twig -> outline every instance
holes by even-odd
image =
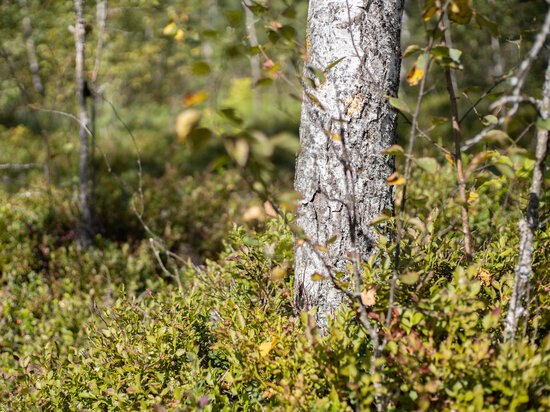
[[[458,110],[449,67],[445,71],[447,87],[451,104],[452,117],[454,141],[455,141],[455,151],[454,158],[457,170],[458,183],[461,200],[461,208],[462,228],[464,239],[464,247],[466,259],[468,264],[472,264],[472,256],[473,252],[472,248],[470,228],[469,224],[468,201],[465,184],[466,184],[464,174],[461,153],[461,137],[460,126],[458,120]]]
[[[549,131],[540,129],[537,134],[536,159],[533,174],[528,206],[524,217],[518,224],[520,231],[520,240],[518,261],[515,271],[514,287],[510,300],[508,312],[504,324],[504,332],[505,340],[514,340],[519,320],[527,309],[528,302],[524,302],[532,273],[532,265],[535,231],[539,226],[539,221],[538,217],[540,200],[546,167],[545,163],[548,151],[549,139]],[[550,97],[550,59],[546,71],[543,92],[544,106],[541,115],[543,119],[549,119]]]
[[[394,272],[392,276],[390,290],[387,314],[386,317],[386,327],[390,326],[393,314],[393,305],[395,297],[395,290],[399,274],[400,244],[402,239],[403,223],[403,218],[405,211],[407,187],[411,169],[414,146],[416,135],[418,129],[418,118],[422,102],[425,95],[424,91],[428,75],[429,66],[431,62],[430,53],[434,43],[434,38],[444,14],[442,11],[436,24],[430,35],[425,53],[427,57],[424,69],[424,74],[421,80],[418,96],[415,109],[411,123],[411,127],[409,139],[409,144],[407,152],[407,158],[405,164],[404,176],[405,181],[403,185],[402,194],[402,199],[399,212],[397,216],[396,228],[397,230],[394,259]],[[444,6],[444,10],[447,7],[449,2],[447,1]],[[428,137],[422,133],[423,137]],[[435,142],[428,138],[429,141]]]
[[[91,109],[91,128],[93,132],[91,143],[91,193],[92,213],[96,214],[95,208],[97,181],[97,166],[95,157],[96,147],[96,140],[97,132],[96,128],[97,112],[97,94],[98,96],[97,81],[101,61],[107,13],[107,0],[101,0],[97,2],[96,10],[96,14],[99,24],[99,29],[96,53],[96,57],[90,83],[91,83],[92,100]],[[94,214],[94,222],[96,220]]]
[[[43,164],[37,163],[19,164],[8,163],[4,164],[0,164],[0,170],[24,170],[36,168],[43,168],[44,166]]]

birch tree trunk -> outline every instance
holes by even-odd
[[[97,130],[96,126],[97,114],[97,104],[100,93],[97,86],[97,82],[103,49],[103,45],[107,14],[107,0],[98,0],[96,7],[96,17],[99,29],[94,68],[91,77],[91,125],[92,132],[90,158],[91,162],[91,191],[90,206],[92,223],[97,225],[96,207],[95,209],[97,180],[96,177],[97,168],[96,157],[96,146]]]
[[[33,37],[33,31],[30,16],[30,12],[27,4],[27,0],[19,0],[20,7],[24,14],[23,23],[24,32],[26,39],[26,45],[33,86],[37,93],[42,94],[44,90],[41,78],[39,72],[40,68],[36,51],[36,49]]]
[[[394,159],[380,152],[396,142],[397,113],[389,104],[386,96],[397,96],[401,62],[400,37],[403,0],[390,0],[366,2],[362,0],[310,0],[306,46],[307,50],[304,74],[312,82],[305,82],[300,132],[301,148],[296,167],[295,189],[303,195],[297,214],[297,224],[303,229],[307,242],[297,242],[295,262],[295,297],[298,307],[305,309],[317,307],[317,318],[321,325],[326,324],[326,316],[333,313],[343,302],[343,293],[337,289],[329,278],[329,271],[349,273],[350,255],[366,261],[374,251],[375,232],[370,226],[370,221],[385,210],[393,210],[394,198],[393,186],[387,185],[387,179],[394,171]],[[329,239],[328,252],[317,250],[314,245],[325,245]],[[325,278],[320,281],[311,280],[316,272]],[[314,76],[318,69],[324,71],[324,76]]]
[[[79,119],[81,125],[79,135],[80,142],[79,159],[79,198],[81,217],[80,226],[78,232],[78,242],[81,247],[86,248],[92,244],[92,216],[90,202],[89,171],[89,151],[88,134],[86,129],[88,126],[88,117],[86,97],[86,85],[84,77],[85,27],[83,14],[84,4],[84,0],[75,0],[76,23],[75,24],[75,48],[76,52],[75,65],[75,72],[77,88],[77,95],[79,106]]]
[[[514,338],[520,318],[527,314],[528,304],[526,297],[532,272],[533,247],[535,232],[539,225],[538,219],[540,198],[546,169],[546,159],[549,147],[549,130],[537,130],[536,159],[534,168],[528,206],[524,218],[518,224],[520,231],[520,240],[518,261],[515,271],[514,287],[504,325],[505,340],[509,340]],[[550,115],[550,61],[549,59],[545,77],[541,115],[543,119],[547,119]]]

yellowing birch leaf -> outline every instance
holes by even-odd
[[[175,23],[173,22],[164,27],[163,32],[164,35],[174,35],[176,32],[177,28]]]
[[[259,345],[260,356],[263,357],[267,356],[272,350],[278,342],[278,338],[274,337],[271,341],[265,342]]]
[[[400,185],[404,183],[405,183],[405,178],[399,176],[398,172],[394,172],[387,180],[387,184],[391,186],[392,185]]]
[[[203,91],[199,91],[199,92],[190,93],[184,96],[183,100],[182,102],[184,106],[188,107],[196,105],[202,102],[208,97],[208,93]]]
[[[319,281],[324,279],[324,277],[318,273],[314,273],[311,277],[312,280],[315,281]]]
[[[175,129],[178,139],[180,143],[184,143],[186,140],[193,127],[197,124],[201,117],[201,113],[197,110],[192,109],[188,109],[179,114],[176,120],[175,125]]]
[[[476,276],[480,278],[481,281],[487,284],[489,284],[491,280],[492,276],[492,275],[490,272],[483,268],[479,268],[476,274]]]
[[[178,29],[175,35],[174,34],[174,39],[178,40],[182,40],[184,37],[184,33],[182,29]]]
[[[479,196],[480,195],[476,192],[470,192],[469,195],[468,199],[468,203],[472,202],[478,198]]]
[[[427,21],[436,13],[437,9],[435,6],[431,6],[433,7],[430,7],[423,12],[423,15],[424,21]]]
[[[461,24],[467,24],[470,20],[473,13],[471,7],[470,9],[469,0],[454,0],[448,7],[448,16],[450,20],[456,23]]]
[[[280,266],[277,266],[273,268],[271,272],[271,279],[275,281],[277,281],[281,280],[286,276],[287,272],[288,271],[284,268]]]
[[[372,289],[364,290],[361,294],[361,301],[363,305],[368,306],[372,306],[376,304],[376,291],[374,288],[370,288]]]
[[[424,71],[418,67],[416,61],[408,72],[406,77],[407,81],[410,86],[414,86],[417,85],[424,75]]]
[[[450,164],[454,166],[455,162],[453,156],[449,155],[451,154],[446,153],[445,156],[445,157],[448,161]]]

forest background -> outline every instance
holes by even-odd
[[[327,330],[319,331],[312,316],[295,307],[292,290],[294,242],[293,213],[300,197],[292,190],[303,84],[313,80],[302,75],[308,5],[306,1],[85,1],[86,44],[83,76],[87,80],[90,140],[91,246],[81,244],[79,111],[75,65],[75,2],[67,1],[2,0],[0,18],[0,305],[0,402],[6,410],[47,409],[258,409],[355,410],[380,409],[496,410],[544,410],[550,407],[550,356],[548,196],[543,190],[534,248],[533,271],[525,310],[513,339],[506,339],[503,326],[513,288],[520,241],[518,225],[528,202],[537,130],[549,130],[548,120],[527,100],[508,118],[499,99],[509,95],[511,82],[544,26],[548,5],[543,1],[406,2],[401,41],[404,55],[400,93],[392,103],[400,112],[398,145],[387,153],[396,155],[398,176],[387,182],[396,186],[397,211],[402,203],[406,160],[413,158],[402,219],[401,265],[394,266],[395,243],[381,231],[378,257],[364,264],[362,304],[384,338],[384,346],[376,349],[353,304],[337,315]],[[465,258],[455,159],[448,152],[453,145],[452,109],[443,72],[452,69],[464,142],[491,126],[490,136],[468,146],[461,157],[468,176],[468,208],[474,251],[471,265]],[[544,46],[532,63],[521,94],[540,100],[549,52]],[[407,155],[413,113],[422,131]],[[396,216],[381,216],[373,225],[397,226]],[[314,68],[312,77],[323,82],[325,68]],[[396,275],[395,305],[389,288]],[[421,86],[422,110],[414,111]],[[451,28],[439,34],[435,29],[441,22]]]

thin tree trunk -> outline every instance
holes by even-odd
[[[501,52],[500,42],[499,39],[491,34],[491,42],[492,56],[493,64],[490,69],[493,77],[501,76],[504,72],[503,60]],[[489,4],[494,5],[494,0],[489,0]],[[491,19],[495,20],[494,14],[491,14]]]
[[[536,155],[536,162],[534,168],[528,206],[524,218],[518,224],[520,231],[520,241],[518,262],[515,271],[514,286],[505,322],[505,328],[504,332],[506,340],[513,339],[516,333],[519,320],[528,309],[528,303],[526,297],[532,272],[533,247],[535,232],[539,225],[538,217],[540,197],[546,169],[545,163],[548,151],[549,135],[549,130],[539,130],[537,134]],[[543,109],[540,115],[545,119],[549,118],[550,100],[550,59],[545,76],[545,82],[543,88]]]
[[[250,46],[253,47],[258,46],[258,42],[254,24],[254,13],[249,8],[248,2],[244,1],[242,2],[245,11],[247,32]],[[252,86],[255,86],[260,78],[261,73],[260,66],[260,59],[259,54],[252,54],[250,58],[252,81]],[[254,87],[252,91],[253,95],[253,104],[256,109],[253,114],[261,113],[261,102],[258,88]]]
[[[317,318],[321,325],[326,324],[326,315],[334,312],[343,301],[343,294],[328,278],[331,272],[349,273],[350,256],[366,261],[375,251],[373,245],[376,235],[369,222],[385,210],[394,210],[394,189],[387,184],[387,179],[394,171],[394,159],[380,152],[396,142],[397,113],[389,104],[386,96],[396,96],[398,91],[401,58],[400,37],[403,0],[391,0],[367,3],[362,0],[310,0],[307,35],[307,51],[304,73],[315,85],[304,84],[304,92],[300,132],[301,148],[296,167],[295,189],[302,194],[301,205],[297,212],[297,222],[308,241],[297,243],[295,263],[295,297],[298,307],[306,309],[317,306]],[[315,77],[313,68],[323,70],[326,79]],[[316,272],[326,279],[317,282],[311,278]],[[321,248],[330,239],[327,253]]]
[[[473,248],[471,238],[471,234],[469,222],[468,199],[466,189],[466,180],[464,175],[461,151],[461,135],[458,111],[455,93],[450,69],[446,68],[445,72],[447,87],[451,105],[452,119],[452,124],[455,147],[454,159],[456,164],[458,185],[461,202],[461,212],[462,228],[464,240],[464,250],[467,263],[471,264],[473,260]]]
[[[33,86],[36,92],[40,94],[44,92],[43,84],[39,72],[40,69],[33,36],[33,32],[30,18],[30,14],[27,3],[27,0],[19,0],[20,7],[24,14],[23,23],[24,34],[26,39],[26,46]]]
[[[80,226],[78,232],[78,242],[81,247],[86,248],[92,244],[92,238],[93,230],[90,200],[89,173],[89,151],[88,136],[85,128],[81,126],[79,135],[80,141],[79,166],[79,175],[80,179],[79,190],[79,195],[81,218]],[[86,84],[83,76],[84,66],[85,40],[85,27],[83,14],[84,4],[84,0],[75,0],[76,21],[75,28],[75,34],[76,64],[75,71],[77,87],[77,94],[79,106],[79,119],[82,125],[88,125],[88,117],[86,95]]]
[[[97,178],[96,179],[97,165],[95,153],[96,151],[96,143],[97,131],[96,127],[97,111],[97,101],[99,97],[97,82],[103,48],[103,41],[105,29],[107,12],[107,0],[101,0],[97,2],[96,13],[99,29],[95,63],[91,78],[91,91],[92,95],[91,108],[91,129],[92,133],[91,144],[91,194],[90,201],[92,217],[92,222],[96,224],[97,220],[95,213]]]

